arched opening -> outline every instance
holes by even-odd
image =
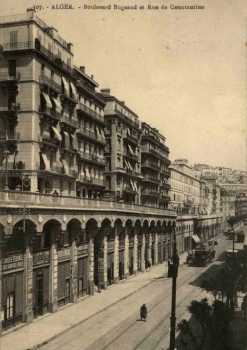
[[[30,244],[30,240],[36,231],[36,225],[30,220],[19,220],[14,226],[11,235],[6,238],[5,242],[5,246],[3,250],[3,258],[2,263],[3,265],[2,290],[3,320],[3,327],[6,328],[23,320],[24,318],[24,278],[24,255]],[[2,233],[3,235],[3,228],[1,228]]]
[[[149,224],[147,220],[145,220],[143,224],[143,230],[145,237],[145,257],[144,255],[145,262],[145,267],[146,269],[151,266],[151,252],[150,235],[150,229]]]
[[[115,235],[114,228],[111,227],[111,223],[109,219],[105,219],[102,223],[101,228],[101,233],[102,237],[107,237],[107,285],[109,285],[113,284],[114,280],[114,257],[115,239]]]

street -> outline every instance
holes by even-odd
[[[42,347],[43,350],[63,350],[67,349],[78,350],[111,350],[120,348],[125,350],[142,349],[150,350],[153,349],[166,349],[169,345],[170,307],[171,301],[171,279],[164,277],[154,279],[149,285],[133,294],[127,298],[113,305],[106,310],[101,312],[75,327],[69,330]],[[189,267],[183,264],[179,271],[177,286],[177,322],[188,315],[187,308],[192,299],[200,299],[208,295],[198,287],[191,282],[198,277],[209,267]],[[220,237],[217,249],[217,256],[227,249],[232,242]],[[142,303],[146,303],[148,308],[148,320],[145,322],[139,320],[139,309]],[[125,283],[133,283],[130,280]]]

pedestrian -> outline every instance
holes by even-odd
[[[147,317],[147,313],[148,313],[146,304],[143,304],[140,309],[140,317],[141,321],[146,321]]]
[[[149,271],[151,267],[151,264],[149,260],[147,262],[147,271]]]

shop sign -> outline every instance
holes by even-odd
[[[42,252],[38,252],[33,255],[33,264],[34,266],[46,264],[49,264],[50,258],[50,252],[48,251],[44,251]]]
[[[80,245],[78,248],[78,255],[81,256],[87,256],[88,254],[88,244],[83,244],[85,245]]]
[[[3,260],[3,271],[13,270],[15,269],[19,269],[24,267],[24,260],[23,255],[15,255],[8,257]]]
[[[68,248],[64,248],[60,250],[58,250],[58,260],[62,260],[67,259],[71,257],[71,249],[70,247]]]

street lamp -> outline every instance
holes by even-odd
[[[176,282],[178,273],[179,261],[179,257],[177,251],[176,240],[175,229],[173,232],[173,250],[172,261],[169,265],[170,272],[169,270],[168,272],[168,276],[169,274],[172,278],[172,296],[171,307],[170,328],[170,345],[169,350],[175,350],[175,344],[176,324]]]
[[[5,161],[5,183],[4,188],[7,192],[8,188],[8,158],[10,154],[10,151],[9,150],[5,150],[3,153],[4,156],[6,160]]]

